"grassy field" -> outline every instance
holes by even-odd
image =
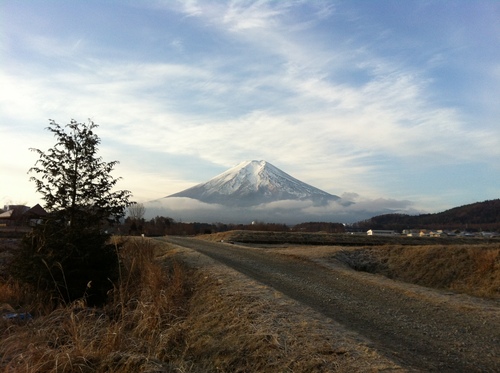
[[[405,245],[446,245],[469,244],[500,243],[500,238],[475,238],[453,237],[410,237],[398,235],[390,236],[368,236],[365,234],[343,234],[299,232],[270,232],[243,230],[236,230],[234,231],[224,232],[201,236],[201,238],[213,241],[220,241],[240,243],[264,245],[277,244],[302,245],[363,246],[376,246],[392,244]]]
[[[120,281],[115,287],[106,306],[100,309],[87,308],[84,302],[76,302],[54,310],[49,308],[34,294],[11,279],[4,267],[0,275],[0,304],[5,310],[28,311],[35,317],[29,322],[16,322],[0,319],[0,370],[6,372],[248,372],[319,372],[323,371],[356,372],[385,370],[398,371],[398,366],[378,365],[373,350],[362,349],[355,353],[339,344],[332,330],[325,336],[324,325],[277,307],[276,302],[261,298],[257,293],[239,291],[221,283],[212,273],[184,266],[176,260],[176,248],[164,248],[147,239],[128,239],[120,253],[123,268]],[[362,245],[341,244],[338,235],[295,236],[296,241],[310,240],[314,245],[298,246],[287,236],[276,237],[272,232],[233,233],[224,235],[211,235],[210,240],[240,241],[243,234],[254,235],[254,241],[272,242],[266,249],[339,262],[358,270],[381,274],[399,280],[491,298],[500,297],[500,243],[475,244],[471,241],[446,244],[436,241],[432,244],[402,245],[396,242]],[[9,261],[8,251],[15,249],[15,241],[11,240],[0,245],[2,264]],[[339,242],[336,247],[331,242]]]

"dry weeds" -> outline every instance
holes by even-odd
[[[110,295],[110,303],[103,309],[88,308],[82,300],[54,310],[47,314],[35,317],[32,321],[25,323],[2,320],[1,331],[2,343],[0,347],[0,365],[5,372],[127,372],[168,371],[171,351],[170,345],[175,342],[174,326],[182,322],[185,314],[185,305],[192,287],[189,273],[184,270],[179,264],[173,263],[171,271],[167,272],[154,260],[154,247],[149,240],[130,240],[119,254],[123,265],[121,281]],[[12,295],[4,290],[0,295],[0,303],[12,300]],[[14,284],[10,284],[11,290],[15,291]]]

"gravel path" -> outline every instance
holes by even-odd
[[[270,253],[265,250],[203,241],[190,238],[169,237],[165,240],[174,244],[196,250],[246,275],[267,285],[339,322],[348,328],[370,339],[379,352],[411,370],[450,372],[500,372],[500,308],[497,302],[480,301],[476,304],[469,302],[462,303],[455,298],[448,302],[446,296],[440,294],[439,302],[420,296],[412,291],[412,286],[388,287],[387,280],[377,281],[378,277],[341,268],[326,267],[308,260]]]

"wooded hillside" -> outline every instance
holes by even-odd
[[[458,207],[438,213],[413,216],[404,214],[388,214],[376,216],[366,220],[356,223],[355,227],[363,230],[374,229],[388,229],[400,231],[404,229],[435,229],[452,230],[485,231],[495,231],[500,232],[500,199],[496,199],[471,204]]]

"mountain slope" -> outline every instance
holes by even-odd
[[[483,201],[453,208],[442,212],[431,214],[423,214],[414,216],[403,214],[388,214],[376,216],[356,224],[364,229],[369,226],[369,229],[389,229],[400,230],[410,228],[445,229],[460,229],[487,230],[500,231],[500,199]]]
[[[287,200],[312,200],[315,205],[324,205],[331,201],[337,201],[341,198],[302,182],[279,169],[266,161],[252,161],[243,162],[206,182],[177,193],[170,195],[164,198],[179,197],[185,197],[195,199],[207,203],[215,203],[230,206],[253,206],[265,203]]]

